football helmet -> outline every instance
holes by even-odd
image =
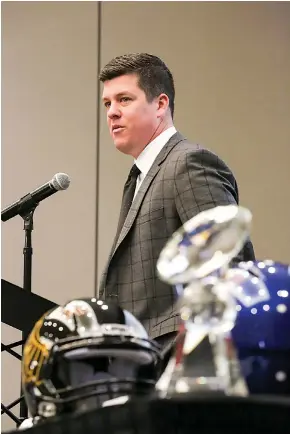
[[[139,321],[129,312],[120,308],[117,304],[93,298],[84,298],[71,301],[64,305],[54,308],[43,315],[35,325],[25,344],[22,362],[22,386],[29,411],[32,417],[43,419],[65,413],[82,411],[102,406],[106,401],[115,399],[125,395],[130,397],[135,395],[146,394],[154,390],[155,383],[158,377],[158,367],[160,363],[160,353],[159,346],[153,341],[149,340],[147,333]]]
[[[232,330],[233,341],[237,350],[243,376],[246,381],[250,394],[267,394],[290,395],[290,269],[288,265],[268,260],[238,264],[239,268],[248,269],[250,273],[250,277],[239,283],[239,287],[245,292],[250,292],[253,286],[259,285],[259,291],[268,291],[270,299],[258,303],[253,306],[248,306],[238,300],[237,309],[238,310],[234,328]]]

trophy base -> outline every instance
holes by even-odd
[[[156,389],[161,397],[166,397],[182,394],[204,395],[206,394],[222,396],[239,396],[243,397],[248,396],[248,391],[244,380],[239,371],[233,351],[232,350],[231,358],[227,358],[225,342],[222,336],[218,341],[219,345],[211,344],[208,334],[193,351],[183,356],[181,364],[176,364],[175,355],[171,358],[164,372],[156,385]]]
[[[199,377],[195,378],[189,377],[182,377],[177,380],[174,388],[176,393],[207,394],[217,394],[221,395],[226,396],[225,388],[226,387],[223,381],[216,377]]]

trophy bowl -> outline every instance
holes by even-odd
[[[160,278],[167,283],[175,285],[188,283],[205,277],[227,265],[241,250],[249,234],[251,225],[252,215],[248,209],[235,205],[228,205],[226,206],[219,206],[212,209],[201,212],[196,216],[184,223],[182,227],[174,233],[161,252],[157,264],[157,271]]]

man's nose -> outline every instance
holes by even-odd
[[[111,103],[111,104],[107,112],[107,116],[111,119],[118,117],[120,117],[120,111],[117,104]]]

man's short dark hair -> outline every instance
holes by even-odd
[[[175,92],[173,76],[170,71],[162,60],[156,56],[146,53],[138,53],[134,54],[127,54],[116,57],[109,62],[105,66],[101,71],[99,77],[100,81],[103,82],[127,74],[136,74],[139,78],[138,84],[145,93],[148,102],[152,102],[153,99],[163,93],[167,95],[169,99],[169,105],[172,117],[174,113],[174,104]]]

